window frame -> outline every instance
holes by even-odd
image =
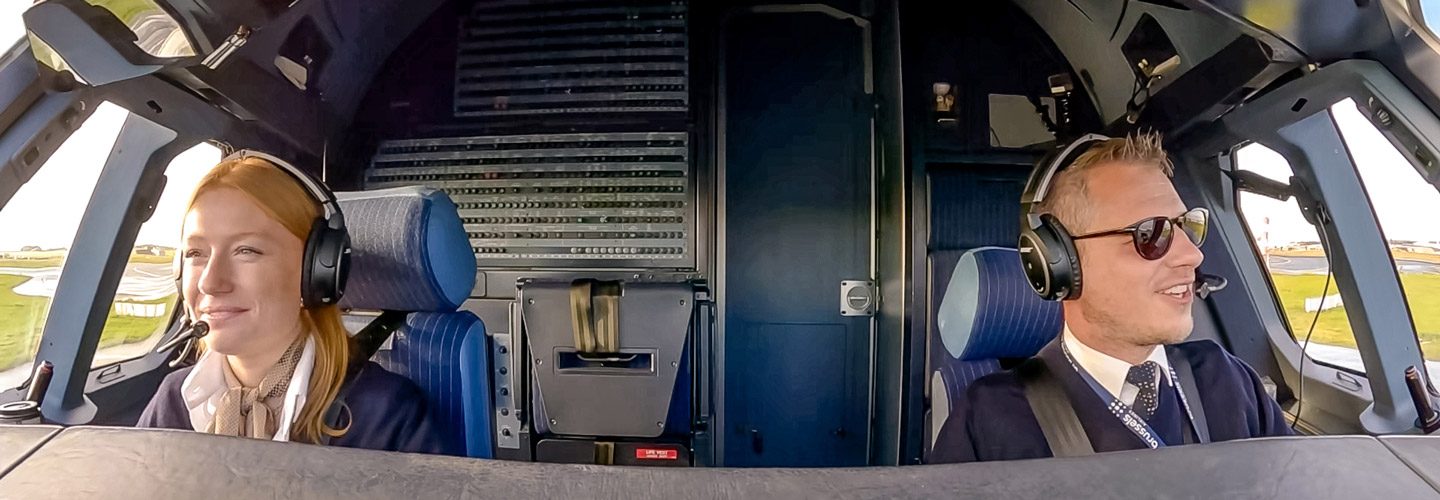
[[[1334,106],[1343,103],[1344,99],[1328,106],[1326,111],[1336,123],[1337,132],[1347,153],[1352,158],[1351,165],[1364,197],[1365,203],[1375,218],[1375,223],[1381,235],[1382,241],[1387,248],[1386,258],[1394,274],[1395,284],[1400,289],[1401,303],[1406,311],[1411,333],[1421,357],[1422,364],[1426,362],[1423,349],[1419,337],[1420,330],[1415,320],[1414,310],[1410,303],[1410,299],[1400,275],[1400,268],[1389,245],[1390,240],[1384,229],[1384,225],[1375,209],[1374,203],[1358,162],[1354,161],[1355,155],[1349,142],[1335,115]],[[1386,141],[1426,183],[1440,194],[1440,184],[1425,178],[1427,174],[1423,168],[1417,164],[1414,153],[1409,154],[1402,148],[1401,139],[1397,137],[1395,127],[1384,128],[1366,113],[1369,109],[1358,100],[1359,95],[1351,98],[1357,110],[1370,126],[1374,128]],[[1405,130],[1408,135],[1414,131]],[[1431,375],[1433,381],[1437,375]]]
[[[15,186],[13,193],[0,206],[0,210],[11,209],[10,204],[16,200],[13,195],[25,190],[42,170],[48,174],[45,182],[53,183],[60,182],[57,186],[63,190],[59,195],[62,204],[71,204],[68,199],[87,200],[94,196],[103,169],[104,157],[97,158],[94,162],[87,162],[87,167],[93,171],[77,174],[91,182],[78,182],[86,186],[77,186],[74,178],[66,175],[69,164],[59,164],[51,166],[52,160],[65,161],[74,161],[75,145],[71,145],[70,158],[51,156],[42,162],[36,161],[32,170],[28,172],[29,178]],[[111,115],[104,118],[108,123],[91,120],[97,118],[94,114],[87,116],[86,121],[75,125],[74,130],[62,140],[57,152],[76,137],[74,133],[85,129],[92,139],[109,139],[103,145],[108,151],[118,144],[125,117],[130,113],[117,106],[112,105],[112,109],[105,112]],[[38,355],[38,345],[43,343],[43,330],[45,322],[49,321],[48,311],[53,305],[54,299],[52,295],[47,300],[41,313],[46,315],[37,324],[30,327],[39,326],[41,332],[32,339],[37,346],[37,350],[13,368],[26,367],[26,372],[33,368]],[[63,269],[64,264],[71,256],[68,247],[79,234],[80,220],[75,220],[73,225],[65,224],[65,231],[70,231],[70,235],[64,240],[67,250],[60,260],[59,269]],[[16,399],[8,393],[12,390],[25,385],[27,379],[22,378],[18,380],[7,380],[0,387],[0,403]],[[22,213],[35,207],[14,207]],[[55,198],[48,198],[43,203],[56,203]],[[125,115],[115,115],[116,111]],[[99,143],[92,146],[99,147]],[[28,201],[34,201],[33,197]]]
[[[152,206],[163,186],[163,170],[178,152],[176,142],[181,139],[178,134],[131,111],[127,116],[114,146],[101,171],[95,193],[91,196],[57,285],[45,326],[41,347],[35,362],[48,361],[54,363],[54,374],[41,409],[47,419],[64,424],[89,423],[97,413],[97,408],[84,391],[92,372],[90,366],[113,301],[116,290],[142,220],[148,218],[147,205]]]
[[[181,327],[183,300],[177,289],[177,297],[170,307],[168,318],[163,327],[157,329],[146,341],[152,344],[145,353],[127,358],[117,359],[103,364],[93,365],[93,355],[91,362],[92,378],[86,385],[86,394],[103,388],[114,382],[123,381],[130,374],[143,373],[160,367],[151,359],[157,355],[161,358],[169,359],[170,352],[158,352],[154,350],[175,335]],[[186,152],[201,145],[219,146],[210,141],[197,141],[183,150]],[[156,194],[156,204],[163,195],[170,186],[168,178]],[[139,229],[143,228],[153,214],[149,214],[137,227],[137,239]],[[168,171],[169,167],[176,159],[172,158],[171,163],[167,163],[161,171]],[[121,266],[128,266],[129,262],[127,257]],[[96,355],[103,349],[97,345]],[[103,326],[100,332],[103,337],[105,330]],[[175,228],[177,235],[181,228]],[[184,144],[183,139],[177,143]],[[135,246],[132,240],[131,249]],[[118,280],[116,287],[118,291]]]
[[[1328,111],[1330,105],[1350,97],[1360,102],[1373,97],[1391,113],[1395,126],[1390,129],[1408,134],[1401,151],[1440,159],[1440,118],[1379,62],[1360,60],[1340,60],[1270,90],[1227,113],[1211,131],[1209,155],[1223,155],[1228,147],[1252,139],[1286,156],[1304,189],[1328,207],[1320,215],[1338,288],[1345,300],[1355,337],[1368,377],[1349,381],[1348,373],[1311,362],[1304,374],[1306,383],[1304,413],[1298,417],[1308,427],[1331,431],[1352,428],[1375,434],[1402,432],[1414,428],[1414,410],[1402,374],[1405,368],[1424,364],[1412,332],[1395,332],[1412,321],[1407,309],[1395,306],[1403,294],[1373,213],[1355,203],[1363,193],[1347,149]],[[1295,388],[1301,380],[1295,370],[1307,364],[1294,342],[1279,340],[1292,335],[1267,313],[1261,315],[1288,386]],[[1252,295],[1261,293],[1259,283],[1242,274]],[[1321,394],[1312,394],[1312,384],[1325,387]],[[1321,403],[1311,404],[1312,397],[1318,396]]]
[[[67,93],[44,93],[10,126],[0,131],[0,158],[16,159],[5,164],[4,169],[19,169],[15,176],[0,175],[0,206],[10,198],[6,181],[29,179],[29,165],[43,163],[70,134],[73,123],[85,120],[101,100],[116,104],[132,113],[122,128],[137,138],[160,132],[175,135],[161,144],[143,139],[122,148],[124,159],[109,158],[97,184],[105,184],[105,196],[91,195],[70,258],[63,269],[36,358],[55,362],[56,370],[41,406],[47,420],[67,425],[102,423],[130,426],[169,369],[165,364],[173,353],[151,351],[141,358],[99,367],[90,367],[114,294],[139,229],[149,214],[144,212],[145,196],[157,196],[163,186],[163,173],[175,156],[201,142],[210,142],[226,152],[230,143],[318,159],[324,144],[320,133],[307,129],[285,135],[263,122],[245,121],[161,75],[150,75],[97,87],[83,87]],[[26,71],[28,84],[39,85],[33,58],[22,57],[0,70],[0,106],[6,94],[5,72],[17,67]],[[124,176],[140,175],[140,182],[131,177],[118,184],[106,184],[107,171],[124,169]],[[0,403],[21,398],[22,390],[0,390]],[[173,320],[161,342],[175,335],[179,323]],[[21,165],[19,152],[34,149],[34,155]],[[124,130],[117,142],[128,140]],[[86,224],[94,213],[94,224]]]
[[[1274,311],[1284,324],[1289,337],[1297,348],[1305,349],[1298,334],[1285,311],[1285,305],[1281,299],[1271,273],[1262,272],[1264,284],[1269,293]],[[1252,255],[1260,265],[1262,270],[1266,269],[1267,262],[1259,248],[1240,200],[1240,193],[1245,192],[1236,185],[1232,188],[1236,203],[1235,210],[1241,221],[1240,225]],[[1305,357],[1318,364],[1364,378],[1369,378],[1365,371],[1343,366],[1325,359],[1319,358],[1307,352]],[[1258,143],[1247,141],[1233,147],[1230,152],[1234,171],[1246,171],[1238,160],[1238,151],[1245,146]],[[1326,253],[1327,262],[1331,261],[1331,250],[1325,238],[1320,238],[1320,244]],[[1331,278],[1332,287],[1338,294],[1339,286],[1337,281]],[[1317,234],[1324,229],[1310,224]],[[1332,275],[1336,272],[1332,265],[1328,272]],[[1355,332],[1351,329],[1348,333],[1353,337]],[[1264,196],[1257,193],[1249,193],[1256,196]]]
[[[1440,34],[1430,27],[1426,19],[1426,12],[1422,0],[1407,0],[1404,5],[1411,19],[1415,24],[1416,32],[1420,33],[1427,45],[1440,53]],[[1436,19],[1440,19],[1440,12],[1435,12]]]
[[[0,209],[7,205],[19,189],[32,178],[39,168],[43,167],[64,142],[90,117],[98,106],[89,105],[86,100],[92,95],[85,90],[59,94],[44,92],[41,86],[36,62],[30,55],[28,42],[23,37],[0,56],[0,157],[6,160],[0,164]],[[0,388],[0,403],[17,400],[23,397],[24,392],[18,388]],[[42,333],[41,342],[46,341]]]

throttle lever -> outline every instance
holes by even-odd
[[[1404,376],[1407,388],[1417,412],[1417,420],[1415,425],[1425,434],[1430,434],[1440,429],[1440,412],[1436,412],[1431,398],[1416,366],[1412,366],[1406,368]]]

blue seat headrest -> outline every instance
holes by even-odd
[[[431,188],[416,186],[379,190],[335,193],[344,214],[352,245],[351,268],[348,283],[340,305],[348,308],[374,310],[449,312],[456,310],[470,295],[476,279],[476,260],[456,205],[444,192]]]
[[[1017,250],[1011,248],[986,247],[969,250],[959,259],[937,312],[937,325],[942,342],[950,356],[966,361],[1002,358],[1028,358],[1061,332],[1063,325],[1060,303],[1042,300],[1031,288],[1024,274]]]

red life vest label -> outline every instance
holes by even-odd
[[[678,450],[670,449],[637,448],[635,454],[636,460],[678,460]]]

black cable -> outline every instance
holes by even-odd
[[[1109,40],[1113,41],[1118,33],[1118,31],[1122,25],[1130,3],[1130,0],[1126,0],[1122,5],[1122,10],[1117,18],[1116,23],[1109,38]]]
[[[1324,309],[1325,302],[1334,272],[1328,252],[1329,246],[1327,242],[1323,227],[1319,227],[1317,233],[1321,239],[1323,251],[1326,261],[1326,279],[1317,309],[1307,332],[1301,351],[1299,373],[1299,383],[1296,396],[1295,418],[1290,425],[1293,432],[1299,421],[1303,404],[1303,394],[1305,382],[1304,373],[1308,346],[1319,317]]]
[[[1151,96],[1150,91],[1151,87],[1161,79],[1162,75],[1156,74],[1148,77],[1137,75],[1136,79],[1132,88],[1132,93],[1130,98],[1126,105],[1126,113],[1125,118],[1128,123],[1133,124],[1137,123],[1140,115],[1148,104]],[[1142,101],[1138,100],[1143,92],[1145,99]]]

